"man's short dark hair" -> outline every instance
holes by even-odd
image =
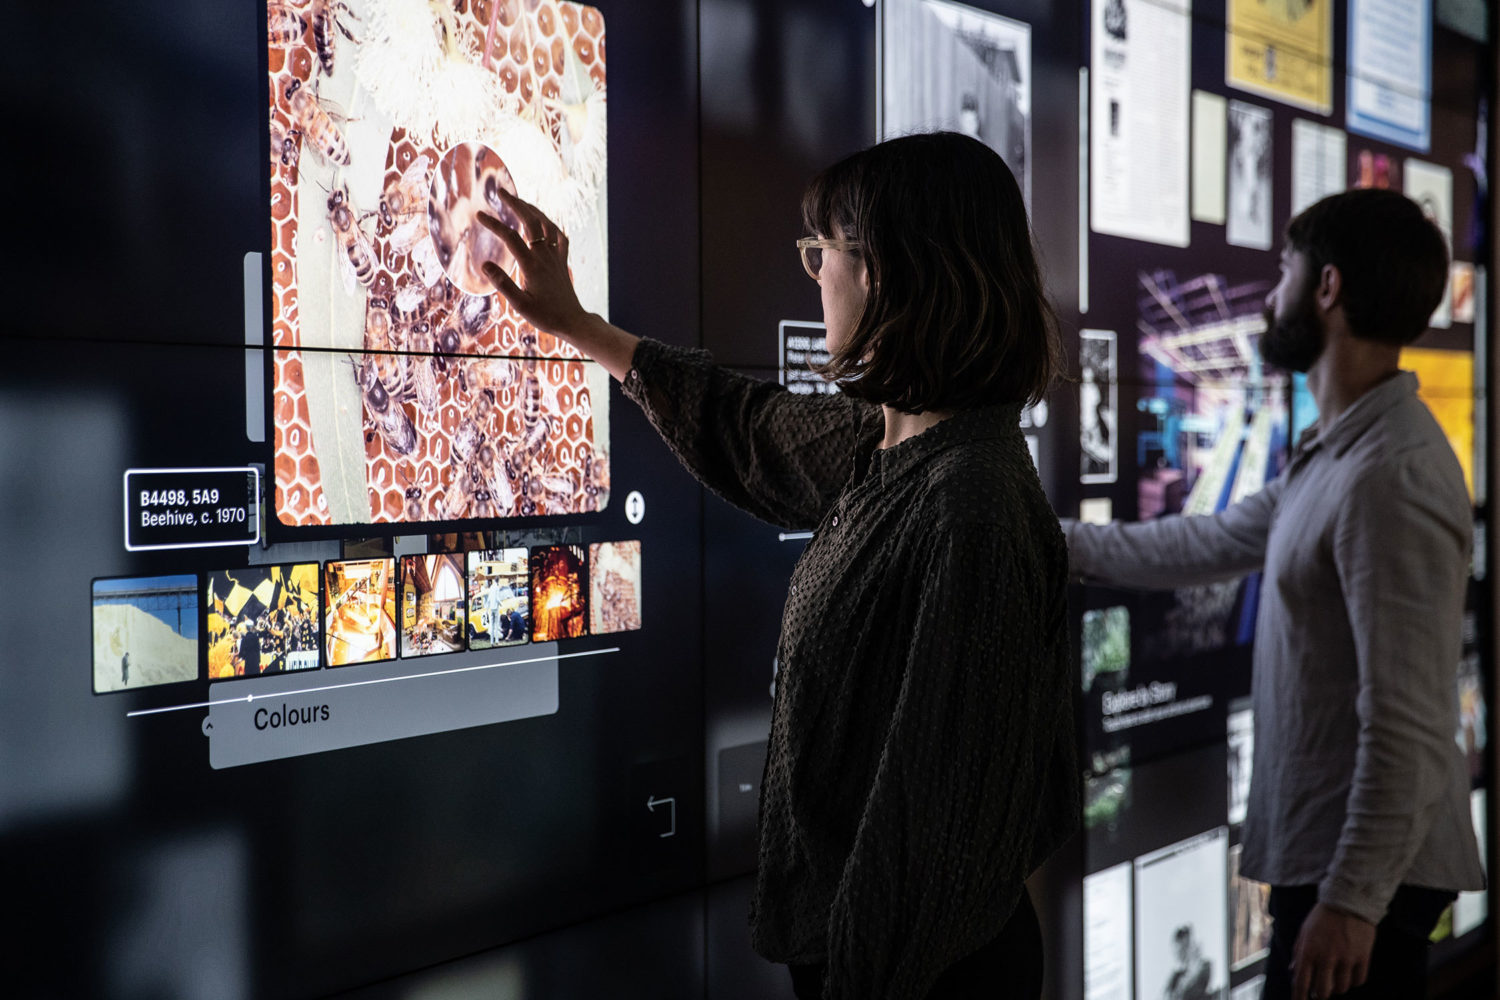
[[[859,241],[872,286],[852,334],[820,371],[852,396],[914,413],[1041,399],[1062,367],[1056,316],[1046,297],[1020,187],[1000,156],[976,140],[950,131],[910,135],[880,143],[829,167],[811,182],[803,199],[804,224],[815,234]]]
[[[1342,280],[1341,299],[1351,332],[1358,338],[1399,345],[1409,344],[1425,331],[1433,312],[1441,300],[1448,278],[1449,259],[1444,236],[1414,201],[1396,192],[1380,189],[1358,189],[1323,198],[1292,219],[1285,228],[1288,248],[1306,255],[1315,276],[1329,263],[1338,268]]]

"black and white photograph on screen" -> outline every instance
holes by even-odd
[[[1239,101],[1230,101],[1228,115],[1228,209],[1226,239],[1229,244],[1263,250],[1270,249],[1273,229],[1272,166],[1272,113],[1269,109]]]
[[[1041,399],[1033,406],[1023,406],[1020,416],[1020,425],[1032,462],[1045,485],[1049,480],[1050,471],[1045,460],[1041,444],[1042,439],[1041,435],[1048,422],[1050,415],[1050,408],[1046,399]]]
[[[1227,809],[1228,821],[1232,826],[1244,823],[1247,813],[1254,741],[1253,732],[1253,711],[1250,707],[1250,698],[1242,698],[1231,703],[1228,711],[1226,744],[1228,752],[1228,800]]]
[[[1233,988],[1230,993],[1230,1000],[1259,1000],[1263,992],[1265,979],[1263,975],[1257,977]]]
[[[1127,862],[1086,876],[1083,881],[1084,939],[1084,994],[1087,1000],[1130,1000],[1132,991],[1131,906],[1131,864]]]
[[[1228,829],[1220,827],[1135,859],[1136,971],[1136,996],[1180,1000],[1206,1000],[1224,997],[1228,986],[1227,867]]]
[[[1406,159],[1403,171],[1403,193],[1418,204],[1426,217],[1438,227],[1451,251],[1452,244],[1453,192],[1452,171],[1447,167],[1414,159]],[[1430,320],[1431,327],[1447,329],[1452,325],[1451,289],[1445,286],[1443,297]]]
[[[1031,29],[1028,24],[944,0],[887,0],[882,7],[881,137],[941,129],[961,132],[976,138],[999,154],[1011,169],[1030,208],[1031,96]]]
[[[1237,972],[1254,964],[1266,956],[1270,947],[1272,924],[1269,908],[1270,885],[1241,877],[1239,869],[1242,845],[1237,844],[1228,849],[1229,899],[1231,917],[1231,969]]]
[[[1086,329],[1080,331],[1079,402],[1081,465],[1081,484],[1114,483],[1118,477],[1118,408],[1117,339],[1114,331]]]
[[[1271,886],[1239,875],[1239,858],[1244,847],[1237,843],[1229,851],[1229,902],[1230,926],[1229,966],[1235,973],[1249,968],[1271,953]]]
[[[1459,892],[1452,909],[1452,932],[1454,937],[1462,937],[1482,926],[1489,915],[1488,890]],[[1470,792],[1471,819],[1475,833],[1481,859],[1487,859],[1488,827],[1486,801],[1487,796],[1485,788],[1477,788]]]

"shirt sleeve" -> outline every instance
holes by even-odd
[[[1073,739],[1073,714],[1061,552],[1053,549],[1057,565],[1018,564],[991,528],[956,528],[934,546],[907,664],[876,773],[830,912],[824,1000],[921,1000],[942,970],[995,937],[1013,911],[1025,879],[1041,859],[1038,839],[1045,824],[1079,812],[1077,776],[1055,749],[1056,738]]]
[[[623,386],[624,395],[638,403],[673,453],[704,486],[752,515],[779,526],[794,529],[815,526],[849,480],[860,440],[871,435],[879,409],[839,394],[797,395],[776,383],[748,378],[714,364],[707,352],[670,346],[651,340],[640,341]]]
[[[1268,534],[1284,484],[1284,473],[1257,493],[1217,514],[1198,516],[1170,516],[1144,522],[1098,525],[1063,519],[1061,523],[1068,542],[1070,572],[1087,582],[1144,589],[1167,589],[1231,580],[1263,568]]]
[[[1473,533],[1467,495],[1454,463],[1451,475],[1420,451],[1400,461],[1377,466],[1354,487],[1335,527],[1334,557],[1357,654],[1359,734],[1345,820],[1329,871],[1320,885],[1320,901],[1377,924],[1428,835],[1448,789],[1457,751],[1454,743],[1456,666],[1461,650],[1460,633]]]

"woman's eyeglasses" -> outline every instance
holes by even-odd
[[[859,249],[861,245],[858,241],[820,238],[816,237],[804,237],[796,241],[805,270],[812,279],[818,280],[823,260],[823,249],[850,251]]]

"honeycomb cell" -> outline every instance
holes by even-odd
[[[539,47],[533,50],[532,59],[532,67],[533,71],[538,77],[545,76],[550,70],[551,66],[547,49]]]
[[[305,482],[311,482],[317,479],[319,471],[318,464],[315,456],[308,454],[298,463],[298,469],[301,479]]]
[[[292,456],[301,456],[310,449],[310,435],[304,425],[300,421],[294,423],[285,429],[284,444],[287,453]]]
[[[586,64],[593,63],[595,49],[593,41],[584,35],[575,35],[572,41],[574,51],[580,60]]]
[[[597,37],[603,32],[603,21],[596,9],[586,6],[581,9],[581,22],[584,29],[591,36]]]
[[[545,6],[536,12],[536,25],[543,35],[551,37],[556,29],[556,19],[551,9]]]
[[[584,369],[582,365],[568,365],[567,379],[569,384],[575,386],[583,385],[584,379]]]
[[[451,404],[442,408],[440,416],[440,424],[445,435],[451,435],[457,432],[461,417],[458,407]]]
[[[563,3],[559,5],[559,10],[563,24],[565,33],[571,36],[577,32],[579,21],[578,14],[575,5],[571,3]]]
[[[565,385],[558,389],[557,398],[559,408],[563,411],[568,411],[573,407],[574,399],[573,390]]]
[[[283,454],[276,456],[275,469],[277,482],[288,484],[295,482],[297,475],[296,463],[290,455]]]
[[[393,462],[388,456],[380,455],[372,465],[373,474],[370,478],[372,485],[383,490],[396,484],[397,480]]]
[[[517,32],[511,36],[508,52],[510,59],[518,66],[525,66],[529,60],[529,55],[523,33]]]
[[[381,520],[390,521],[397,521],[402,520],[404,512],[404,495],[397,491],[387,491],[384,496]]]

